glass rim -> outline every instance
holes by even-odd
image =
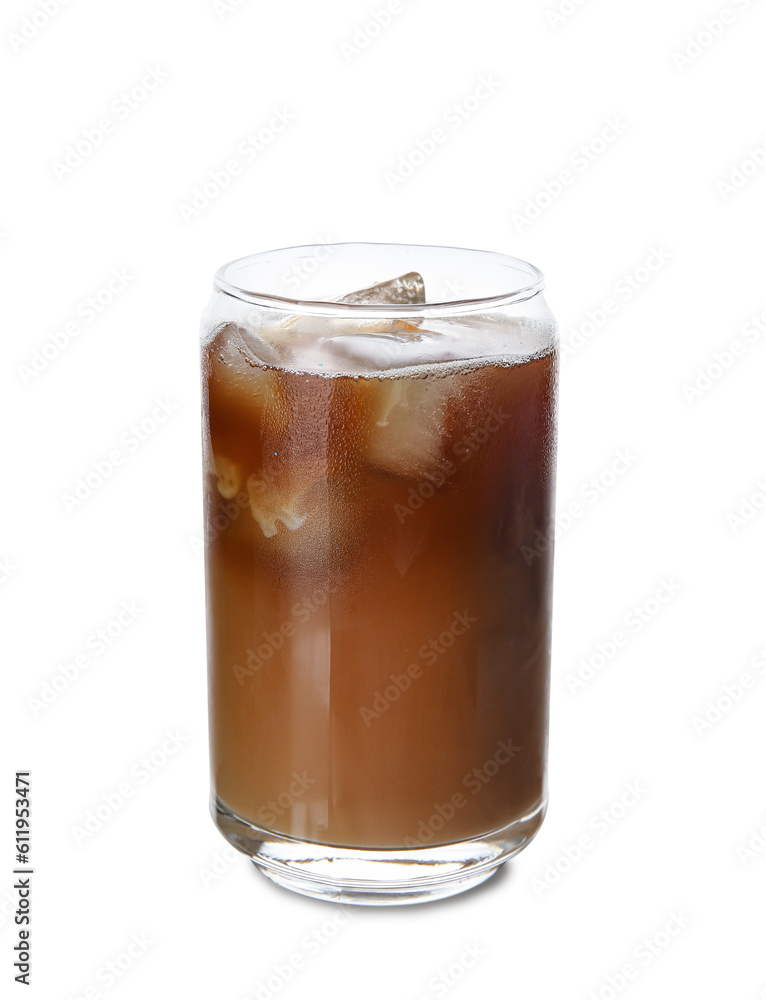
[[[313,315],[374,316],[420,315],[474,312],[525,301],[542,292],[546,286],[543,272],[533,264],[513,256],[494,251],[425,244],[409,244],[347,241],[345,242],[306,244],[259,252],[232,260],[219,267],[214,276],[214,290],[252,304],[294,313],[309,313]],[[321,248],[337,249],[350,247],[396,248],[426,251],[444,251],[486,258],[487,262],[526,274],[529,280],[525,283],[493,295],[419,303],[352,303],[306,298],[298,298],[247,289],[231,280],[230,270],[272,258],[276,255],[293,255],[298,251],[309,251]]]

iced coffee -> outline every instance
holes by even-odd
[[[375,858],[388,894],[396,896],[390,865],[412,863],[414,873],[402,878],[405,896],[420,877],[433,878],[444,858],[444,883],[422,891],[444,895],[456,872],[477,863],[476,880],[526,844],[544,815],[548,710],[557,357],[554,326],[546,308],[511,296],[503,307],[445,304],[441,287],[431,308],[428,277],[372,273],[368,287],[344,296],[328,281],[327,297],[296,300],[267,294],[228,304],[229,289],[209,312],[202,347],[205,466],[205,510],[211,755],[214,813],[223,832],[274,878],[303,892],[353,899],[375,882]]]

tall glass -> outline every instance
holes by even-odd
[[[249,256],[220,268],[202,326],[203,424],[212,812],[221,833],[274,881],[306,895],[358,903],[407,903],[447,896],[479,884],[528,843],[540,827],[545,812],[558,358],[555,322],[542,296],[543,275],[525,262],[494,253],[434,247],[342,243],[302,247]]]

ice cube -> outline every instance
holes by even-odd
[[[382,332],[341,334],[324,339],[320,348],[335,369],[352,373],[378,373],[394,367],[400,367],[416,361],[418,354],[411,340],[381,331]]]
[[[239,492],[242,480],[242,470],[239,464],[224,456],[214,456],[215,469],[218,482],[218,489],[221,495],[226,499],[233,499]]]
[[[408,407],[406,388],[406,383],[400,379],[398,380],[387,380],[391,384],[380,394],[383,398],[380,405],[379,405],[376,424],[379,427],[387,427],[389,424],[389,417],[396,406]]]
[[[297,509],[300,500],[299,496],[283,493],[273,484],[260,479],[254,475],[249,475],[247,482],[251,513],[261,528],[265,537],[270,538],[276,535],[278,530],[277,525],[279,521],[290,531],[295,531],[303,526],[306,521],[307,514],[300,514]]]
[[[269,345],[255,338],[246,329],[230,324],[220,329],[215,339],[206,349],[206,367],[209,378],[210,391],[225,400],[246,402],[262,397],[267,386],[268,378],[266,369],[278,356]]]
[[[424,280],[418,272],[413,271],[400,276],[354,292],[349,293],[335,300],[340,303],[359,304],[397,304],[418,303],[422,304],[426,303]]]
[[[412,326],[408,331],[394,332],[389,328],[380,332],[339,334],[322,340],[321,349],[331,360],[334,369],[351,373],[378,373],[393,369],[440,363],[466,358],[465,343],[457,339],[451,340],[441,336],[431,335],[431,331]]]
[[[236,326],[229,329],[238,335],[238,342],[237,347],[241,354],[250,364],[274,366],[280,363],[280,355],[275,346],[251,329]]]
[[[372,413],[366,446],[366,455],[369,462],[377,468],[401,477],[426,479],[437,472],[445,462],[442,446],[446,411],[451,391],[451,379],[434,377],[420,378],[411,376],[404,378],[360,379],[360,389],[369,399]]]
[[[208,375],[205,392],[209,419],[205,425],[205,451],[208,471],[215,471],[222,495],[236,487],[233,497],[239,493],[248,474],[259,469],[262,461],[261,431],[268,416],[269,432],[278,436],[286,433],[278,374],[273,370],[252,360],[244,348],[241,332],[236,327],[222,331],[214,343],[207,349],[205,363]]]

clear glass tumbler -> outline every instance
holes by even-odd
[[[355,903],[407,903],[444,897],[477,885],[531,841],[545,812],[558,358],[556,324],[542,296],[543,275],[528,263],[490,252],[400,245],[340,244],[299,247],[254,255],[221,267],[202,324],[203,430],[212,812],[221,833],[273,881],[307,895]]]

